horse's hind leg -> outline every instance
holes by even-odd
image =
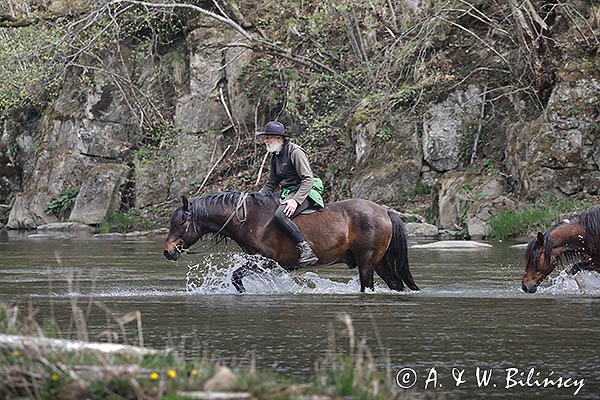
[[[385,268],[381,265],[379,265],[374,269],[377,273],[384,281],[390,289],[398,291],[404,291],[404,286],[401,278],[397,275]]]

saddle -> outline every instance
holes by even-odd
[[[322,210],[322,208],[316,207],[309,207],[301,212],[300,215],[308,215],[313,213],[318,212]]]

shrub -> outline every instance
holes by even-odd
[[[55,216],[61,220],[64,220],[69,214],[74,204],[79,191],[79,188],[64,188],[59,194],[59,195],[55,197],[45,206],[44,211],[46,214]]]
[[[100,233],[119,232],[123,233],[137,229],[144,229],[150,227],[150,222],[145,218],[138,214],[138,209],[132,208],[127,212],[118,212],[109,219],[101,223],[99,227]]]

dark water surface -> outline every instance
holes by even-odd
[[[357,340],[363,339],[383,369],[388,359],[394,372],[416,373],[417,381],[412,390],[422,393],[444,393],[450,398],[600,398],[600,275],[582,272],[576,279],[559,277],[535,294],[525,294],[520,291],[523,251],[498,242],[490,249],[466,250],[441,250],[409,249],[411,269],[421,292],[391,293],[378,278],[375,293],[360,294],[356,271],[341,265],[289,274],[273,273],[247,280],[248,294],[237,295],[227,280],[239,258],[234,243],[210,256],[193,255],[173,264],[162,257],[162,238],[119,240],[84,238],[31,238],[24,234],[0,232],[0,304],[21,306],[25,313],[29,303],[39,310],[38,319],[52,315],[66,331],[74,302],[88,314],[87,323],[91,339],[109,327],[123,338],[123,331],[114,318],[135,311],[141,311],[145,346],[174,347],[187,356],[214,355],[230,363],[247,363],[253,356],[259,369],[272,369],[283,375],[293,375],[300,380],[312,378],[316,364],[331,347],[330,333],[335,332],[337,348],[347,348],[348,339],[339,316],[347,314],[351,317]],[[124,327],[128,343],[135,343],[137,332],[135,321]],[[577,383],[582,380],[583,384],[576,397]],[[484,381],[484,372],[492,376],[488,382]],[[543,387],[545,377],[554,381]],[[560,381],[570,387],[557,387]]]

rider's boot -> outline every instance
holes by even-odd
[[[302,241],[296,245],[300,253],[300,257],[298,261],[298,266],[301,267],[309,266],[315,264],[318,260],[318,258],[315,254],[308,242]]]

